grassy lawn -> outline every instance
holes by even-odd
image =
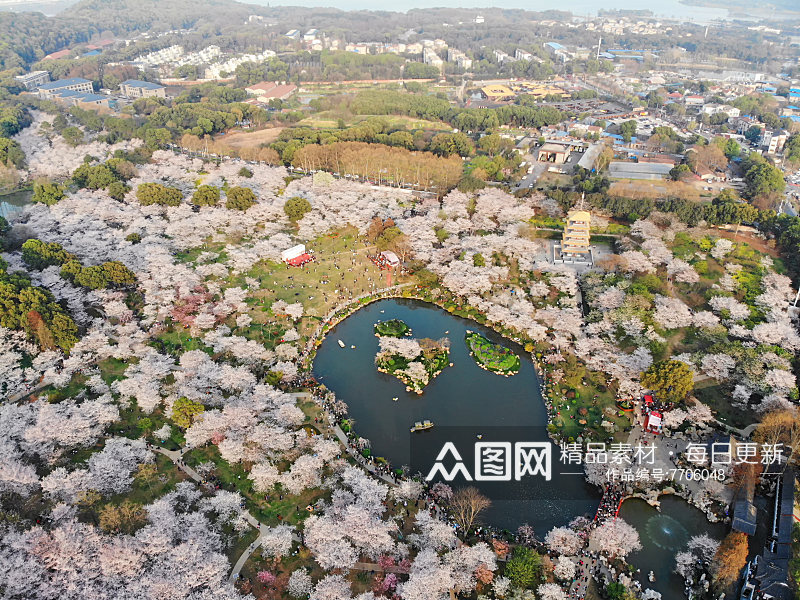
[[[566,377],[573,385],[564,380],[552,386],[551,396],[553,407],[559,414],[552,418],[552,422],[561,433],[565,440],[575,440],[579,435],[588,436],[596,440],[605,440],[612,436],[601,425],[603,420],[613,422],[618,433],[632,424],[628,414],[620,411],[616,404],[614,391],[606,386],[602,375],[584,370],[577,370],[576,375]],[[567,372],[566,363],[559,363],[558,367]],[[547,396],[547,385],[541,392]],[[582,425],[581,420],[587,421]]]
[[[310,514],[305,508],[314,503],[321,497],[327,496],[329,492],[316,488],[307,489],[297,496],[272,492],[267,500],[265,495],[255,491],[251,480],[247,478],[248,473],[241,464],[230,464],[221,457],[216,446],[210,445],[192,450],[184,454],[184,460],[187,465],[195,467],[202,463],[211,461],[215,465],[216,479],[223,489],[239,492],[246,499],[248,508],[255,518],[270,525],[276,525],[280,523],[297,524]]]
[[[167,457],[160,454],[155,454],[155,461],[158,468],[158,476],[154,481],[147,483],[134,480],[130,491],[110,498],[112,503],[119,504],[126,500],[143,505],[149,504],[173,490],[178,482],[190,480],[189,476],[184,473]]]
[[[85,384],[88,378],[84,375],[80,373],[75,373],[72,377],[68,385],[63,388],[56,388],[52,386],[48,386],[42,389],[39,393],[46,398],[49,403],[58,403],[66,399],[75,397],[81,392],[87,389]]]
[[[232,544],[226,548],[225,553],[232,567],[249,545],[257,539],[258,535],[258,531],[254,528],[250,527],[241,534],[234,532],[230,526],[225,526],[226,532],[232,535],[234,540]]]
[[[714,379],[708,379],[697,384],[694,390],[694,395],[702,402],[710,407],[718,420],[737,428],[741,428],[745,427],[753,422],[753,417],[752,412],[748,411],[732,406],[729,392],[727,392],[720,387]]]
[[[97,363],[102,378],[105,383],[109,385],[115,381],[124,379],[124,373],[128,366],[132,362],[138,362],[138,360],[134,361],[125,361],[111,357]]]

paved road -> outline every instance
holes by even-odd
[[[543,163],[533,163],[533,168],[532,172],[525,175],[515,186],[514,191],[522,189],[530,189],[534,188],[537,181],[545,171],[546,165]]]

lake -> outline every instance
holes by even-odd
[[[521,482],[484,482],[475,484],[494,502],[483,520],[498,527],[514,531],[523,522],[531,523],[540,538],[553,526],[564,525],[577,515],[594,515],[601,495],[597,489],[585,482],[580,465],[571,467],[559,464],[559,449],[549,441],[546,430],[547,415],[533,363],[521,347],[504,339],[490,329],[451,314],[431,304],[407,299],[388,299],[373,303],[359,310],[331,330],[318,350],[313,367],[314,375],[348,405],[356,434],[370,440],[373,455],[386,457],[394,466],[410,465],[412,473],[429,471],[436,451],[447,441],[452,441],[464,456],[465,465],[472,466],[473,448],[479,435],[482,441],[529,441],[550,443],[553,460],[553,478],[548,483],[538,476],[523,478]],[[449,338],[451,367],[447,367],[426,387],[423,395],[406,392],[403,384],[393,376],[378,372],[374,363],[379,344],[373,330],[374,323],[394,318],[401,319],[411,327],[413,337]],[[507,378],[480,369],[469,354],[463,337],[467,330],[478,331],[489,339],[512,348],[522,359],[519,373]],[[410,425],[428,418],[436,424],[432,431],[410,434]],[[338,339],[346,344],[345,349],[338,346]]]
[[[32,190],[21,190],[4,195],[0,195],[0,216],[9,219],[23,210],[24,206],[31,202]]]
[[[727,524],[709,522],[703,512],[677,496],[665,494],[659,497],[660,511],[638,498],[631,498],[622,503],[619,515],[636,528],[640,535],[643,549],[628,556],[627,561],[642,571],[637,575],[644,588],[651,588],[661,593],[664,599],[684,598],[684,580],[674,572],[676,554],[685,549],[687,541],[694,536],[706,533],[714,539],[721,540],[728,531]],[[655,582],[648,582],[648,573],[652,570],[655,577]]]

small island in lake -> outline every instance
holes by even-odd
[[[424,387],[449,364],[448,360],[450,343],[446,337],[436,341],[430,338],[414,339],[391,337],[380,337],[380,348],[374,360],[379,371],[393,375],[407,385],[406,390],[422,394]]]
[[[399,319],[392,319],[390,320],[376,323],[374,326],[375,335],[381,337],[403,337],[411,331],[410,327],[403,321]]]
[[[473,332],[468,330],[465,335],[465,340],[472,356],[478,365],[486,370],[507,376],[515,374],[520,370],[520,358],[513,351],[498,344],[493,343],[479,333]]]

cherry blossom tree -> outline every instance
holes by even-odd
[[[561,555],[575,555],[583,546],[583,541],[579,535],[571,529],[566,527],[555,527],[546,534],[544,542],[550,550]]]
[[[557,561],[553,571],[555,577],[564,581],[574,579],[576,572],[576,566],[574,562],[564,556],[560,556]]]
[[[591,532],[589,538],[590,546],[596,547],[599,551],[607,554],[612,558],[624,558],[627,554],[641,549],[638,531],[621,518],[616,518],[607,521],[602,525]]]
[[[678,298],[675,298],[657,295],[655,299],[656,309],[653,315],[654,320],[660,325],[666,329],[672,329],[690,326],[693,318],[692,313],[688,306]]]
[[[537,593],[540,599],[541,600],[567,600],[567,595],[558,584],[552,583],[546,583],[541,585],[537,589]]]
[[[307,570],[301,567],[293,571],[290,576],[288,581],[287,590],[291,597],[299,599],[306,598],[313,592],[313,585],[312,580]]]
[[[268,528],[262,532],[262,540],[261,544],[262,552],[265,556],[278,557],[287,556],[291,551],[293,540],[293,533],[294,529],[290,526],[284,524]]]

